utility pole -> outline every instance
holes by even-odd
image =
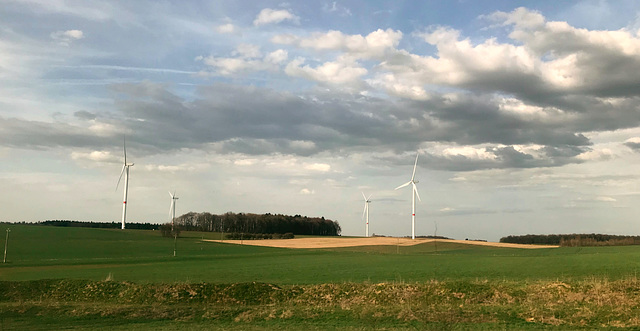
[[[177,232],[174,231],[174,245],[173,256],[176,257],[177,241]]]
[[[8,245],[8,241],[10,229],[8,227],[6,230],[6,237],[4,250],[4,254],[3,263],[6,263],[7,249]]]
[[[438,252],[437,247],[437,222],[438,221],[434,220],[434,226],[435,224],[434,233],[434,238],[435,254],[439,253]]]

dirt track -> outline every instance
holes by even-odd
[[[221,242],[233,244],[241,244],[257,246],[277,247],[284,248],[328,248],[381,245],[389,245],[410,246],[434,241],[434,239],[416,239],[387,237],[351,238],[334,237],[320,238],[316,237],[314,238],[282,239],[260,240],[223,240],[204,240],[212,242]],[[458,240],[438,239],[437,242],[444,242],[497,247],[535,249],[542,248],[554,248],[559,246],[541,245],[528,245],[488,242]]]

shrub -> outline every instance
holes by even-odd
[[[165,237],[169,237],[173,238],[175,236],[179,237],[181,232],[180,227],[177,226],[177,225],[173,227],[173,232],[172,229],[172,224],[170,223],[165,223],[160,226],[160,231],[162,236]]]

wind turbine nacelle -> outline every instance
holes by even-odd
[[[414,182],[415,184],[419,183],[419,181],[415,180]]]

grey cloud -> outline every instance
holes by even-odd
[[[544,146],[536,156],[516,150],[513,146],[505,146],[503,147],[487,147],[483,149],[496,157],[483,159],[473,158],[463,155],[443,155],[425,151],[421,151],[419,158],[419,166],[437,170],[456,171],[472,171],[484,169],[534,168],[541,168],[562,166],[568,164],[582,163],[585,161],[576,157],[587,150],[585,148],[572,146]],[[377,161],[395,166],[402,165],[407,165],[408,155],[398,155],[376,158]]]
[[[628,147],[637,152],[640,152],[640,142],[637,142],[629,141],[624,143],[624,145]]]
[[[92,133],[86,128],[76,126],[65,123],[57,122],[51,123],[47,122],[31,121],[13,118],[7,119],[0,117],[0,144],[5,146],[34,149],[43,149],[57,147],[103,148],[108,145],[108,141]]]
[[[462,144],[497,143],[508,145],[534,143],[544,145],[567,145],[582,146],[590,144],[589,140],[583,135],[574,131],[565,123],[549,123],[538,120],[533,120],[501,112],[495,101],[490,96],[466,96],[462,95],[459,101],[453,102],[442,99],[436,99],[424,102],[411,102],[408,106],[417,109],[425,109],[431,117],[445,123],[447,129],[434,132],[435,137],[428,141],[450,141]]]
[[[289,154],[308,156],[323,152],[346,154],[368,150],[373,146],[378,151],[394,151],[399,157],[405,150],[416,150],[424,142],[445,142],[460,145],[505,145],[501,147],[486,147],[497,157],[493,160],[470,159],[461,155],[448,156],[426,155],[422,166],[438,169],[460,171],[495,168],[517,168],[550,167],[583,162],[575,157],[586,150],[591,142],[580,133],[583,119],[579,115],[571,120],[546,122],[501,112],[491,97],[462,94],[456,101],[435,98],[427,101],[399,101],[331,92],[299,95],[258,87],[244,87],[222,84],[201,87],[195,100],[185,100],[168,91],[163,85],[148,83],[115,85],[110,88],[115,94],[114,110],[110,112],[79,111],[74,114],[76,118],[84,120],[92,119],[94,124],[109,124],[132,134],[128,140],[139,155],[163,153],[181,149],[208,149],[222,153],[241,153],[254,155]],[[81,124],[34,122],[12,119],[2,119],[3,128],[0,132],[0,141],[6,145],[28,148],[64,146],[92,149],[117,149],[121,144],[121,136],[99,137]],[[511,146],[518,144],[535,144],[544,146],[536,157],[519,151]]]
[[[499,211],[479,208],[456,208],[454,209],[437,211],[429,212],[427,215],[440,217],[455,216],[477,215],[480,214],[497,214]]]
[[[76,111],[74,114],[74,116],[80,119],[87,120],[92,120],[96,119],[96,114],[87,111],[81,110],[83,111]]]

